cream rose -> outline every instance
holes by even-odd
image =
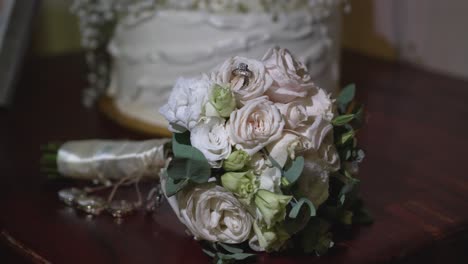
[[[237,243],[241,243],[249,239],[251,234],[253,219],[252,217],[238,200],[234,196],[234,195],[223,188],[214,184],[208,183],[195,186],[188,190],[183,190],[177,194],[178,205],[180,216],[183,220],[183,222],[196,239],[232,244]]]
[[[262,62],[255,60],[242,57],[234,57],[225,61],[211,76],[212,80],[217,83],[229,83],[239,105],[243,105],[250,100],[257,98],[263,95],[267,89],[272,85],[272,78],[267,73],[265,67]],[[241,63],[246,64],[251,74],[250,78],[242,75],[237,75],[233,72]]]
[[[311,79],[306,66],[302,63],[295,59],[287,49],[274,48],[269,50],[264,56],[263,61],[268,73],[274,81],[266,93],[273,102],[287,103],[301,97],[305,97],[310,89],[313,89],[315,86]]]
[[[192,146],[196,148],[202,152],[212,167],[218,168],[221,167],[221,161],[229,156],[232,148],[229,142],[228,134],[225,128],[225,120],[221,118],[215,117],[203,117],[197,125],[192,128],[190,138]]]
[[[280,138],[282,133],[285,122],[280,112],[276,106],[265,97],[261,97],[247,102],[245,106],[231,113],[228,130],[231,141],[235,144],[237,149],[242,149],[247,152],[251,156],[270,143]]]
[[[310,101],[311,103],[306,107],[306,111],[308,115],[313,116],[322,116],[325,120],[330,121],[334,118],[334,112],[333,101],[330,97],[330,94],[326,93],[323,89],[317,89],[317,90],[314,94],[310,96]]]
[[[203,113],[203,109],[208,99],[208,95],[212,85],[212,83],[205,74],[200,78],[196,78],[190,79],[180,78],[177,80],[166,104],[160,108],[159,112],[169,121],[169,130],[173,132],[180,133],[184,132],[187,130],[191,130],[198,122]]]

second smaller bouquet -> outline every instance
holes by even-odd
[[[230,58],[210,73],[191,79],[179,78],[168,101],[160,110],[169,122],[169,128],[174,134],[172,144],[172,159],[161,177],[162,188],[177,216],[195,238],[210,244],[205,252],[216,259],[239,260],[252,255],[244,252],[245,248],[257,251],[278,251],[295,246],[292,238],[299,238],[303,251],[322,254],[333,245],[330,229],[331,218],[327,215],[320,216],[322,204],[333,205],[342,213],[338,216],[351,224],[353,216],[352,205],[345,203],[345,196],[350,193],[356,183],[357,165],[363,158],[363,152],[357,146],[354,136],[355,126],[361,123],[363,109],[351,103],[354,92],[354,86],[347,87],[336,101],[326,92],[314,84],[305,65],[294,58],[288,50],[276,48],[269,50],[261,61],[240,57]],[[335,181],[339,182],[338,189],[330,184]]]

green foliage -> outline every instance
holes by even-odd
[[[174,154],[174,158],[171,162],[166,172],[167,174],[166,189],[168,197],[174,195],[182,189],[192,182],[197,183],[203,183],[207,182],[211,175],[211,167],[203,154],[197,149],[190,145],[190,133],[185,133],[179,134],[175,133],[173,137],[172,146],[172,150]]]
[[[353,114],[344,114],[346,115],[342,115],[338,116],[332,120],[332,124],[335,126],[342,126],[349,123],[351,121],[355,118],[355,115]]]
[[[222,264],[232,263],[243,262],[248,258],[257,256],[256,254],[244,252],[243,247],[245,246],[242,244],[226,244],[218,242],[217,243],[209,242],[205,243],[205,247],[202,251],[213,259],[213,263]]]
[[[309,222],[309,223],[303,231],[301,235],[301,244],[304,252],[309,253],[314,253],[314,252],[318,255],[322,255],[326,253],[331,246],[333,245],[331,233],[329,232],[330,224],[322,219],[317,217],[313,217]]]
[[[300,176],[303,170],[304,166],[304,159],[302,156],[298,156],[292,161],[288,167],[284,169],[283,174],[284,177],[288,180],[289,184],[294,184]]]
[[[355,84],[350,84],[343,88],[343,89],[338,96],[336,101],[338,105],[339,110],[343,113],[346,112],[346,109],[350,102],[354,99],[355,93]]]
[[[309,199],[305,198],[301,198],[293,207],[290,212],[289,215],[290,218],[295,218],[297,217],[300,210],[304,204],[308,205],[308,207],[310,214],[311,217],[316,215],[316,209],[312,202]]]

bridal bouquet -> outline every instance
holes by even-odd
[[[347,225],[362,220],[367,215],[354,195],[350,195],[356,182],[357,165],[365,154],[356,146],[355,131],[362,121],[363,108],[352,102],[354,86],[347,86],[336,100],[312,82],[305,65],[294,58],[287,49],[270,49],[261,61],[240,57],[230,58],[212,72],[196,78],[177,80],[168,102],[159,110],[169,122],[171,130],[174,134],[172,145],[173,158],[161,176],[162,188],[175,213],[195,239],[205,241],[206,253],[218,259],[241,259],[249,256],[243,249],[272,252],[294,247],[319,254],[325,253],[333,245],[330,225],[337,222]]]
[[[255,255],[256,251],[276,252],[290,249],[307,253],[325,254],[339,237],[336,230],[345,230],[353,224],[368,224],[371,220],[356,192],[358,166],[365,154],[357,145],[355,134],[363,121],[363,107],[353,101],[355,85],[348,85],[335,100],[324,90],[314,84],[305,65],[294,58],[288,50],[276,48],[268,51],[261,61],[240,57],[231,57],[210,73],[189,79],[179,78],[167,103],[159,110],[167,119],[173,135],[172,140],[153,140],[137,142],[91,141],[68,142],[58,147],[50,146],[46,150],[45,161],[56,165],[59,174],[73,178],[98,180],[113,189],[107,201],[95,196],[89,196],[95,189],[67,189],[59,191],[59,197],[66,203],[89,214],[97,214],[107,211],[118,218],[143,205],[138,186],[139,179],[161,179],[156,202],[165,196],[178,218],[196,240],[200,240],[205,252],[219,263],[241,260]],[[112,200],[118,186],[135,184],[139,199],[137,203]]]

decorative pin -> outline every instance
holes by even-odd
[[[66,205],[71,206],[75,204],[77,199],[81,197],[85,197],[86,195],[87,194],[83,191],[79,189],[75,188],[70,188],[66,189],[63,189],[58,192],[59,199],[66,204]]]
[[[99,215],[106,207],[106,203],[101,197],[95,196],[84,196],[77,198],[76,202],[77,208],[85,212],[86,213],[94,215]]]
[[[130,214],[134,212],[135,208],[135,206],[131,203],[130,203],[125,200],[120,200],[116,201],[113,201],[108,205],[107,210],[113,217],[117,218],[121,218]]]

